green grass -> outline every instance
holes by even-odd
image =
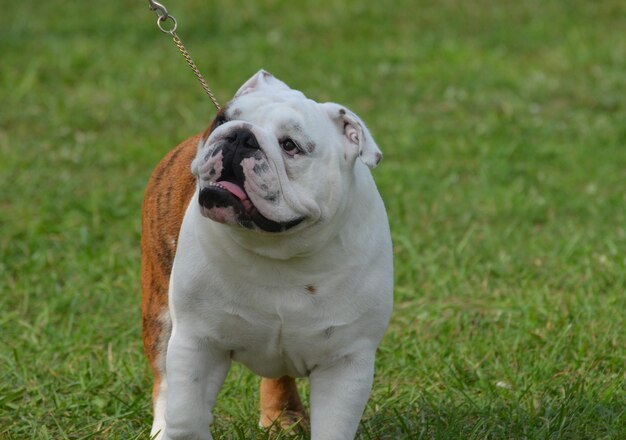
[[[374,174],[390,213],[396,260],[396,305],[391,326],[379,349],[375,387],[360,429],[359,439],[626,439],[626,39],[626,9],[622,1],[431,1],[365,2],[317,1],[211,2],[191,0],[165,3],[179,21],[181,36],[223,103],[245,79],[262,66],[316,100],[334,100],[350,106],[367,121],[386,157]],[[3,9],[0,33],[0,439],[147,439],[150,423],[150,377],[140,338],[139,244],[141,194],[152,168],[171,147],[205,127],[214,111],[174,46],[158,31],[145,2],[45,2],[23,0]],[[268,438],[257,426],[258,379],[237,365],[231,372],[219,400],[214,431],[220,439]]]

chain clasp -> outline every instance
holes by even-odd
[[[169,14],[165,6],[158,2],[153,0],[148,0],[150,10],[154,11],[159,17],[159,20],[162,21],[166,20],[169,16]]]

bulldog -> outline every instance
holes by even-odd
[[[310,430],[312,440],[353,439],[372,388],[376,349],[387,327],[392,309],[393,275],[392,245],[385,208],[370,171],[383,156],[362,120],[341,104],[314,102],[263,70],[244,83],[229,104],[221,110],[205,133],[186,140],[167,155],[152,174],[145,194],[142,225],[142,301],[144,346],[154,375],[152,435],[159,439],[213,439],[209,429],[216,398],[233,360],[242,363],[261,377],[260,426],[289,425],[308,416],[297,392],[295,377],[310,378]]]

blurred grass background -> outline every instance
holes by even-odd
[[[179,33],[222,103],[226,102],[243,81],[262,67],[318,101],[331,100],[347,105],[365,119],[386,156],[374,174],[390,214],[396,262],[396,310],[379,352],[375,388],[358,436],[364,439],[626,439],[626,252],[626,38],[626,8],[621,1],[554,0],[345,2],[333,0],[290,2],[280,0],[215,2],[188,0],[165,3],[179,22]],[[72,2],[23,0],[4,5],[0,41],[0,439],[147,439],[151,421],[150,378],[140,339],[139,248],[141,194],[153,166],[175,144],[205,128],[214,112],[173,44],[158,29],[145,1]],[[242,368],[234,367],[220,397],[214,431],[218,439],[267,438],[256,426],[257,379]]]

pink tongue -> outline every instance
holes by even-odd
[[[225,181],[220,181],[216,183],[218,183],[230,192],[241,200],[243,200],[247,199],[247,196],[242,188],[236,184],[231,182]]]

